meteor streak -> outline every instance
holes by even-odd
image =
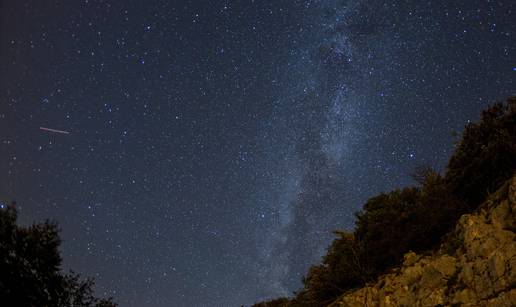
[[[66,131],[54,129],[44,127],[40,127],[40,130],[51,132],[59,133],[64,134],[71,134],[67,131]]]

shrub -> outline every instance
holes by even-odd
[[[463,136],[449,162],[445,178],[454,194],[473,208],[478,207],[490,192],[494,192],[507,180],[512,176],[516,169],[516,97],[510,97],[506,104],[498,103],[483,111],[480,122],[467,124]]]

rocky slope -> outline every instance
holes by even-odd
[[[431,255],[418,255],[414,253],[406,253],[403,265],[382,276],[375,282],[365,287],[345,294],[329,306],[331,307],[352,306],[516,306],[516,175],[485,202],[475,213],[462,216],[457,225],[454,233],[449,236],[439,251]]]

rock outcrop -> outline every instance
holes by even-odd
[[[477,210],[472,214],[462,215],[453,233],[449,235],[439,250],[431,255],[418,255],[411,252],[406,254],[404,262],[401,266],[382,276],[375,282],[357,290],[345,294],[329,306],[333,307],[358,306],[516,306],[516,176],[497,191]]]

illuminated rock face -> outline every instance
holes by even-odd
[[[453,234],[448,237],[438,252],[428,255],[417,255],[411,252],[406,254],[404,262],[401,266],[382,276],[375,282],[365,287],[345,294],[329,306],[331,307],[344,306],[484,306],[516,306],[516,176],[515,176],[493,195],[475,212],[461,217]]]

